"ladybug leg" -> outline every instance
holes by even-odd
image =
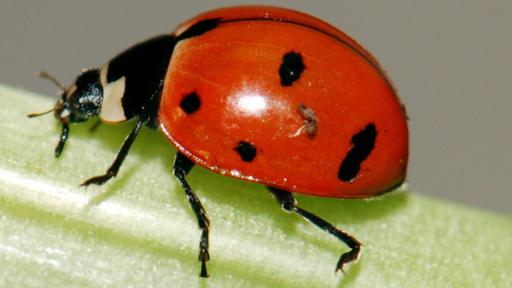
[[[360,252],[360,247],[362,244],[356,239],[347,233],[334,226],[321,218],[297,206],[297,202],[291,192],[271,187],[267,187],[280,204],[283,210],[290,212],[295,212],[319,228],[329,233],[343,242],[352,249],[348,252],[342,254],[335,268],[335,272],[342,271],[344,274],[343,265],[355,261],[359,258]]]
[[[209,234],[210,222],[203,206],[196,194],[195,194],[185,178],[195,164],[179,152],[177,152],[174,160],[173,169],[173,173],[178,180],[182,187],[197,218],[199,227],[202,231],[202,233],[199,245],[200,250],[198,259],[201,261],[201,268],[200,277],[209,277],[206,267],[206,263],[210,258],[208,250],[209,246]]]
[[[96,119],[96,121],[89,129],[90,132],[93,133],[101,126],[102,122],[100,119]]]
[[[55,151],[55,157],[58,158],[61,154],[65,144],[68,138],[69,134],[69,124],[66,122],[62,122],[62,128],[61,137],[60,135],[59,141],[54,151]]]
[[[121,165],[129,151],[139,132],[142,126],[146,121],[143,119],[139,119],[136,124],[136,125],[125,139],[114,161],[105,174],[99,176],[93,177],[83,182],[80,186],[87,186],[91,184],[102,185],[110,179],[116,176],[119,170]]]

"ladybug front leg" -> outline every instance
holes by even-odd
[[[345,243],[345,244],[351,248],[351,251],[342,254],[335,268],[335,273],[339,271],[344,272],[343,268],[344,264],[355,261],[359,258],[360,252],[360,247],[362,244],[355,238],[319,217],[309,212],[298,207],[296,201],[291,192],[271,187],[267,187],[285,211],[292,212],[292,211],[298,214],[316,226],[334,236]]]
[[[63,121],[62,124],[62,130],[61,135],[59,139],[59,141],[55,149],[55,157],[57,157],[58,158],[61,154],[65,144],[68,138],[69,134],[69,125],[68,123]]]
[[[199,227],[202,231],[199,247],[200,248],[199,257],[198,257],[201,262],[201,268],[200,277],[209,277],[206,267],[206,263],[210,258],[208,250],[209,246],[209,234],[210,222],[203,206],[196,194],[195,194],[185,178],[195,164],[179,152],[177,152],[174,161],[173,168],[173,172],[183,188],[191,206],[197,218]]]
[[[80,186],[87,186],[91,184],[102,185],[110,179],[116,176],[119,170],[121,165],[125,158],[128,153],[131,146],[135,140],[142,126],[146,121],[142,118],[137,121],[136,126],[132,130],[123,143],[113,163],[104,175],[93,177],[83,182]]]

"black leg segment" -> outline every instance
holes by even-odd
[[[362,244],[355,238],[319,217],[297,206],[297,202],[291,192],[271,187],[267,187],[269,190],[280,204],[283,209],[290,212],[295,212],[319,228],[329,233],[343,242],[352,250],[343,254],[342,254],[336,266],[335,271],[336,272],[340,270],[344,273],[343,268],[344,264],[352,262],[358,259],[360,252],[360,247]]]
[[[92,133],[96,132],[97,129],[101,126],[102,122],[100,119],[96,119],[96,121],[89,129],[90,132]]]
[[[199,246],[200,251],[198,259],[201,261],[201,268],[200,277],[209,277],[206,267],[206,263],[210,258],[208,250],[209,246],[209,236],[210,222],[203,206],[196,194],[195,194],[185,178],[195,164],[179,152],[177,152],[174,160],[173,169],[173,173],[182,187],[197,218],[199,228],[202,230]]]
[[[124,141],[113,163],[104,175],[97,176],[89,179],[83,182],[80,186],[87,186],[91,184],[102,185],[110,179],[116,176],[119,170],[121,165],[129,151],[137,136],[142,126],[146,121],[142,119],[139,119],[136,124],[136,125]]]
[[[69,134],[69,124],[65,122],[63,122],[62,125],[62,130],[61,135],[59,139],[59,141],[55,149],[55,157],[57,157],[58,158],[61,154],[64,147],[66,141],[67,141]]]

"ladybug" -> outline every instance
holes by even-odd
[[[405,112],[390,81],[376,59],[353,39],[329,24],[306,14],[288,9],[262,6],[227,7],[204,13],[180,25],[173,33],[157,36],[134,46],[120,54],[101,67],[83,71],[70,86],[66,87],[47,74],[42,74],[62,88],[61,98],[51,110],[62,125],[62,132],[55,153],[56,158],[61,154],[69,132],[69,124],[98,117],[104,123],[112,124],[133,120],[136,124],[123,143],[113,163],[105,174],[85,180],[82,185],[101,185],[116,176],[142,126],[161,130],[177,149],[172,172],[182,187],[196,216],[202,233],[199,243],[200,276],[208,277],[206,263],[210,258],[208,250],[210,221],[200,200],[186,180],[186,176],[196,164],[221,174],[265,185],[284,210],[296,213],[345,243],[351,249],[339,258],[335,271],[343,270],[344,265],[359,259],[361,243],[357,239],[314,214],[299,207],[292,193],[337,198],[367,198],[390,191],[404,182],[408,157],[408,131]],[[30,114],[37,117],[45,113]]]

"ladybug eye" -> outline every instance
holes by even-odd
[[[351,181],[356,177],[358,172],[359,172],[361,163],[369,156],[374,148],[377,132],[375,124],[369,123],[364,129],[360,131],[352,137],[351,142],[353,145],[352,147],[345,157],[340,167],[338,174],[338,178],[342,181],[346,182]]]

